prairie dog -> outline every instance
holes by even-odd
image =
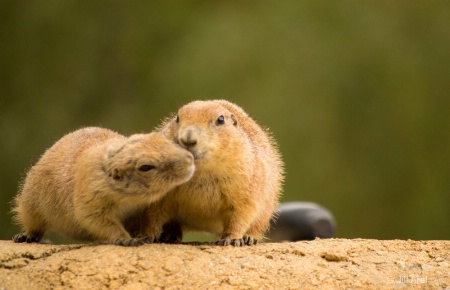
[[[149,236],[168,241],[180,241],[182,230],[206,231],[221,236],[215,244],[240,246],[256,244],[258,239],[261,239],[268,228],[273,213],[277,207],[283,180],[283,164],[274,139],[237,105],[224,100],[213,100],[211,101],[194,101],[180,108],[176,117],[168,119],[159,129],[165,135],[191,152],[194,156],[196,169],[193,177],[187,182],[177,187],[156,203],[151,205],[148,211],[149,219],[146,232]],[[164,225],[169,225],[169,230],[176,233],[163,233]]]
[[[159,199],[170,190],[191,178],[195,170],[192,154],[175,144],[160,133],[139,134],[126,137],[107,129],[92,127],[88,127],[66,135],[45,152],[40,159],[28,172],[20,192],[16,197],[13,211],[17,222],[21,225],[24,232],[13,237],[14,242],[39,242],[46,231],[53,230],[78,240],[94,240],[128,246],[140,245],[147,241],[145,235],[135,240],[124,228],[123,221],[128,215]]]

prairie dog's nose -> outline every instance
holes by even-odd
[[[180,145],[187,149],[194,147],[197,143],[197,138],[198,134],[196,129],[194,128],[188,128],[190,129],[183,130],[179,136],[178,140]]]

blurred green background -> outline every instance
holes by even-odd
[[[338,223],[337,237],[392,239],[450,239],[450,5],[448,1],[248,1],[231,2],[183,1],[92,1],[56,1],[0,1],[0,239],[9,239],[19,230],[11,222],[10,203],[24,174],[46,149],[66,133],[84,126],[102,126],[127,134],[150,131],[166,116],[190,100],[225,98],[240,105],[264,126],[269,127],[278,141],[286,164],[286,179],[282,201],[300,200],[317,202],[333,211]]]

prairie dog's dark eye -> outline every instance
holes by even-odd
[[[179,122],[179,117],[177,114],[175,121],[178,125]]]
[[[220,115],[217,119],[216,121],[216,125],[223,125],[225,123],[225,119],[223,115]]]
[[[139,167],[139,171],[146,172],[151,170],[155,168],[155,166],[147,164],[146,164],[144,165],[143,165]]]

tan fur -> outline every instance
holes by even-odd
[[[195,159],[196,171],[190,181],[179,186],[149,208],[149,218],[147,234],[159,238],[163,232],[163,225],[170,223],[178,224],[184,230],[204,231],[217,234],[222,238],[217,243],[223,245],[233,244],[237,246],[256,243],[257,239],[261,239],[268,228],[271,217],[278,204],[283,178],[283,164],[274,141],[268,132],[264,130],[238,106],[222,99],[212,101],[195,101],[180,108],[177,116],[166,121],[160,129],[165,135],[191,151]],[[224,116],[224,124],[217,124],[219,116]],[[181,236],[174,239],[179,241]]]
[[[13,209],[17,222],[23,227],[24,233],[14,236],[15,242],[38,242],[47,230],[54,230],[76,239],[115,242],[122,245],[133,245],[143,243],[143,238],[139,241],[132,239],[121,222],[129,215],[143,207],[159,199],[170,190],[189,179],[195,170],[192,154],[175,144],[159,133],[133,135],[128,138],[110,130],[92,127],[78,130],[65,136],[53,145],[30,170],[27,175],[20,193],[15,199],[15,208]],[[142,165],[151,165],[156,167],[147,171]]]

